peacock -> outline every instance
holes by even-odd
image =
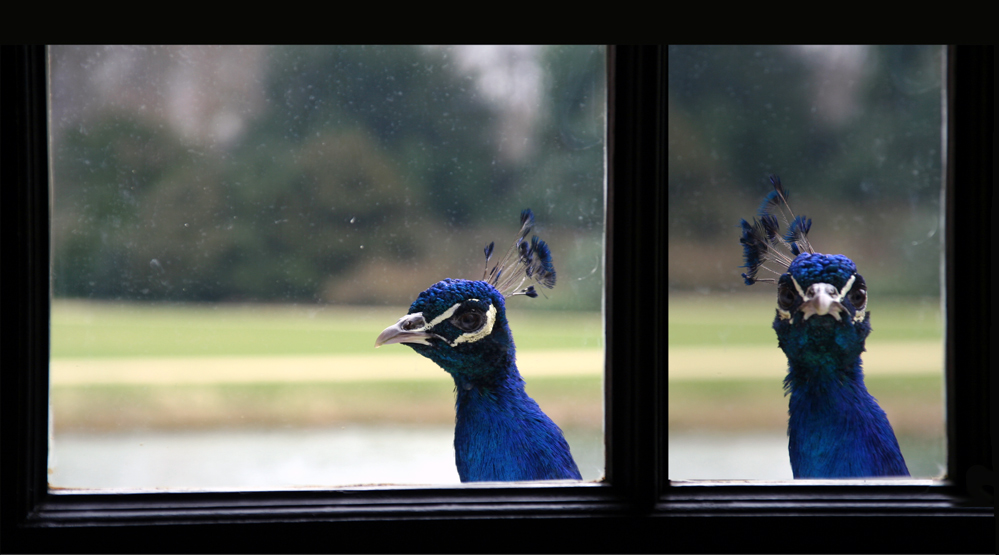
[[[854,478],[910,475],[894,433],[885,413],[865,387],[861,357],[871,326],[866,283],[852,260],[845,256],[815,253],[807,238],[812,221],[802,216],[794,217],[787,202],[789,192],[782,187],[779,177],[772,175],[770,179],[774,189],[764,200],[752,225],[743,219],[741,240],[747,272],[742,274],[746,285],[762,282],[777,282],[777,308],[773,325],[780,346],[788,360],[788,373],[784,380],[785,395],[789,395],[788,448],[794,478]],[[759,279],[756,275],[761,268],[774,273],[778,279]],[[772,260],[787,270],[784,274],[762,266]],[[788,231],[782,236],[774,210],[780,213]],[[781,205],[787,209],[792,219],[789,225]]]
[[[456,413],[454,447],[457,469],[461,482],[581,479],[580,473],[561,430],[525,392],[525,383],[516,366],[516,349],[505,311],[505,298],[521,295],[536,299],[538,291],[530,281],[547,288],[554,288],[556,275],[549,246],[536,235],[526,240],[534,225],[534,216],[530,208],[521,212],[521,227],[510,249],[480,280],[444,279],[420,293],[405,316],[378,335],[374,347],[401,342],[433,361],[453,377],[456,393]],[[486,269],[493,254],[494,242],[485,247]]]

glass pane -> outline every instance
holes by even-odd
[[[514,240],[524,207],[536,214],[535,233],[550,245],[559,280],[539,298],[510,297],[505,306],[527,392],[564,432],[584,481],[603,477],[602,334],[603,154],[605,107],[604,49],[590,46],[364,47],[150,47],[58,46],[50,48],[53,191],[52,422],[50,485],[69,488],[265,489],[373,484],[458,483],[454,449],[455,385],[448,373],[404,344],[373,346],[380,332],[404,316],[419,293],[443,278],[481,279],[485,244],[495,240],[499,257]]]
[[[813,221],[808,237],[816,252],[845,255],[854,261],[868,288],[871,331],[862,358],[867,389],[887,414],[912,477],[937,477],[945,471],[943,391],[943,329],[941,311],[941,48],[937,46],[680,46],[669,47],[669,468],[670,479],[792,479],[787,431],[789,402],[781,385],[789,367],[773,328],[778,288],[772,283],[744,285],[740,219],[752,221],[764,197],[773,189],[767,176],[777,174],[791,195],[790,208]],[[759,278],[777,277],[761,270]]]

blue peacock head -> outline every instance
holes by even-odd
[[[534,214],[528,208],[521,213],[521,228],[508,252],[489,270],[488,265],[493,253],[494,243],[485,246],[486,267],[482,280],[444,279],[422,292],[412,304],[407,315],[381,333],[376,340],[375,347],[401,342],[434,361],[458,380],[469,383],[486,379],[499,370],[513,367],[514,345],[505,312],[505,298],[521,295],[536,299],[538,292],[533,282],[542,287],[553,288],[556,280],[551,252],[547,244],[536,236],[526,240],[534,225]]]
[[[819,368],[825,369],[841,367],[843,362],[855,360],[864,349],[864,343],[871,330],[870,314],[867,310],[867,286],[852,260],[845,256],[815,253],[807,237],[812,221],[802,216],[794,217],[787,202],[788,192],[782,186],[778,176],[770,176],[774,189],[765,199],[752,223],[741,219],[742,235],[739,243],[743,244],[746,273],[741,274],[747,285],[762,282],[777,283],[777,309],[773,325],[781,347],[796,369]],[[788,231],[782,235],[775,210],[787,225]],[[772,273],[777,277],[765,279],[756,277],[761,269]],[[774,261],[787,272],[776,271],[763,265]],[[792,219],[789,223],[784,207]]]

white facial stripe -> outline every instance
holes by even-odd
[[[846,294],[850,291],[856,279],[856,274],[851,276],[851,277],[844,287],[840,293],[840,299],[844,298]],[[866,301],[864,307],[865,308],[855,307],[856,311],[853,320],[855,322],[862,322],[865,317],[866,305]]]
[[[856,279],[856,274],[852,275],[839,294],[839,299],[844,298],[846,294],[851,288]]]
[[[450,345],[452,347],[465,342],[475,342],[490,334],[493,328],[497,311],[495,307],[491,303],[486,313],[487,320],[484,326],[479,330],[475,332],[467,332],[457,337]],[[420,331],[427,331],[444,321],[451,318],[459,307],[463,305],[464,301],[455,304],[438,316],[424,326]],[[468,300],[477,302],[481,299],[470,299]]]
[[[490,304],[489,308],[486,313],[487,320],[484,326],[477,331],[464,333],[456,338],[450,345],[454,347],[463,342],[475,342],[489,335],[492,331],[495,322],[497,310],[495,306]]]
[[[802,299],[806,299],[806,297],[805,293],[797,282],[794,278],[793,276],[790,276],[793,283],[798,293],[801,297]]]
[[[423,330],[427,330],[431,329],[440,323],[450,318],[454,313],[463,303],[459,302],[449,308],[424,326]],[[470,299],[476,301],[479,299]]]

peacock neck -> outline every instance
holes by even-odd
[[[511,365],[503,378],[489,384],[475,383],[457,379],[456,417],[454,447],[457,470],[462,481],[496,481],[580,479],[580,475],[561,431],[541,410],[537,403],[526,394],[524,383],[515,367]]]
[[[811,413],[822,412],[823,407],[833,410],[842,410],[844,406],[853,406],[865,403],[871,397],[867,394],[860,357],[850,362],[834,365],[810,365],[799,362],[789,361],[788,373],[784,381],[785,390],[790,394],[792,413],[797,406],[806,405]]]
[[[849,361],[836,361],[824,360],[824,356],[818,356],[806,361],[790,359],[788,373],[784,381],[785,390],[790,394],[789,411],[792,421],[798,420],[806,429],[820,429],[804,425],[804,420],[821,421],[827,425],[832,421],[845,423],[852,420],[868,418],[874,414],[882,412],[875,401],[867,391],[862,370],[862,362],[859,356]]]
[[[490,373],[473,377],[469,377],[461,375],[453,375],[456,388],[456,409],[460,419],[463,412],[468,413],[477,412],[481,410],[500,410],[501,408],[522,403],[529,399],[525,391],[524,382],[515,364],[511,364],[505,368],[495,369]]]
[[[525,393],[523,381],[514,365],[501,376],[495,376],[494,380],[472,380],[456,377],[456,412],[454,445],[457,470],[462,481],[501,481],[535,479],[529,474],[525,474],[517,461],[523,448],[525,434],[523,429],[525,409],[533,402]]]
[[[859,357],[850,364],[836,369],[790,365],[785,387],[790,393],[788,431],[790,457],[795,478],[849,477],[863,477],[908,474],[892,429],[886,415],[877,402],[868,392],[864,383]]]
[[[860,356],[844,357],[833,354],[826,351],[809,352],[805,357],[788,357],[788,374],[785,380],[785,388],[792,393],[799,391],[804,392],[821,394],[830,388],[839,388],[853,384],[858,384],[863,389],[864,379],[862,369],[862,361]]]

